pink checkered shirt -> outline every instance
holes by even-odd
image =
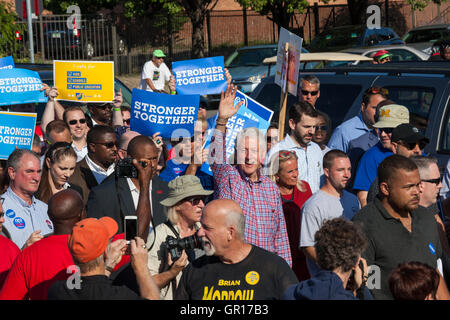
[[[275,183],[267,177],[260,173],[259,180],[255,182],[251,181],[239,168],[226,163],[226,158],[225,135],[217,130],[211,139],[210,154],[211,159],[216,159],[210,164],[215,182],[214,199],[228,198],[236,201],[241,207],[245,216],[245,241],[251,244],[258,246],[276,254],[285,259],[288,264],[292,267],[292,262],[289,243],[280,195],[279,189]]]

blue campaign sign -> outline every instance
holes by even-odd
[[[224,56],[216,57],[181,61],[172,63],[172,70],[175,77],[176,85],[176,89],[179,94],[198,94],[203,95],[220,93],[226,89],[226,81],[224,67]]]
[[[8,69],[0,70],[0,106],[7,105],[47,102],[44,91],[40,91],[42,87],[42,82],[37,72],[31,70],[16,68],[12,69]]]
[[[33,139],[37,113],[24,113],[4,112],[0,112],[0,160],[8,159],[9,155],[17,148],[24,149],[31,149]]]
[[[15,66],[14,61],[12,56],[7,56],[9,57],[0,58],[0,70],[5,69],[11,69],[15,68]]]
[[[234,153],[236,137],[239,132],[246,128],[255,127],[259,129],[262,133],[266,133],[273,115],[273,111],[262,105],[238,90],[234,101],[235,107],[241,100],[243,103],[235,116],[229,119],[227,123],[226,148],[226,157],[228,160],[233,153]],[[208,163],[203,163],[201,170],[206,173],[212,175],[212,172]],[[205,149],[209,148],[211,138],[214,130],[210,130],[208,134],[207,141],[205,144]],[[214,121],[213,128],[215,127],[215,119]]]
[[[132,131],[136,131],[143,135],[152,136],[155,132],[160,132],[161,137],[166,138],[190,137],[193,135],[195,123],[197,119],[200,95],[171,95],[147,91],[134,88],[132,92],[132,97],[130,127]]]

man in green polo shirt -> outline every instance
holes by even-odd
[[[362,256],[366,259],[369,266],[378,266],[373,268],[379,275],[370,274],[368,286],[375,299],[392,299],[388,284],[388,275],[401,263],[415,261],[425,263],[437,269],[437,260],[443,255],[434,217],[425,212],[425,208],[419,207],[420,195],[420,176],[416,164],[411,160],[401,155],[394,155],[388,157],[381,162],[378,168],[379,186],[380,193],[376,199],[358,212],[352,219],[355,223],[360,223],[368,239],[368,245]],[[442,276],[438,291],[438,299],[449,299],[449,294]],[[371,281],[372,276],[375,281]]]

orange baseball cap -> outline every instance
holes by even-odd
[[[68,246],[74,259],[81,263],[86,263],[99,257],[106,249],[110,239],[115,235],[118,230],[118,226],[116,221],[109,217],[103,217],[99,219],[93,218],[87,218],[80,221],[74,225],[72,232],[68,239]]]

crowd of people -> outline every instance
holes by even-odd
[[[360,113],[333,129],[329,116],[315,108],[320,95],[320,80],[311,74],[302,78],[299,85],[299,101],[289,107],[286,116],[288,132],[284,137],[278,137],[278,124],[272,123],[266,132],[250,126],[237,134],[234,156],[226,158],[227,123],[238,111],[243,103],[234,104],[237,89],[226,70],[227,88],[222,93],[215,122],[206,118],[206,110],[200,107],[192,138],[166,140],[157,133],[152,136],[141,135],[130,128],[131,109],[124,107],[122,93],[117,91],[112,103],[87,103],[85,107],[69,106],[58,100],[58,88],[43,86],[48,101],[40,125],[43,137],[36,136],[31,150],[16,149],[3,164],[0,173],[0,299],[63,300],[96,299],[233,300],[285,299],[290,300],[356,300],[360,299],[449,300],[450,260],[449,231],[450,201],[448,197],[450,171],[446,170],[443,185],[436,159],[422,151],[430,140],[411,124],[408,108],[390,100],[388,90],[378,87],[367,88],[362,97]],[[144,64],[140,89],[176,95],[175,78],[164,63],[165,54],[155,49],[152,60]],[[127,240],[125,220],[130,216],[138,217],[135,237]],[[379,52],[374,59],[380,63],[390,57],[389,53]],[[199,169],[207,160],[211,168],[212,176]],[[210,148],[202,149],[209,130],[212,134]]]

